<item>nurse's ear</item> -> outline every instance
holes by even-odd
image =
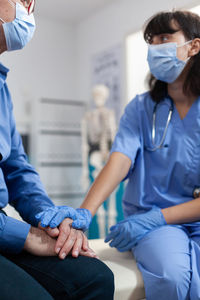
[[[200,38],[196,38],[192,40],[191,45],[191,46],[188,52],[188,56],[190,57],[194,56],[200,52]]]

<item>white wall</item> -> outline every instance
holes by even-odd
[[[42,97],[86,100],[90,100],[91,88],[91,60],[93,56],[116,45],[121,44],[123,49],[122,58],[122,62],[124,69],[121,75],[122,89],[122,100],[126,102],[125,44],[125,39],[127,35],[140,29],[146,19],[159,10],[170,9],[175,6],[180,7],[185,6],[190,7],[197,4],[198,0],[170,0],[166,1],[154,0],[149,1],[145,0],[115,0],[103,8],[83,22],[74,27],[54,20],[49,20],[39,16],[36,19],[37,29],[33,39],[23,51],[2,54],[1,61],[11,69],[8,76],[8,82],[10,90],[13,96],[14,110],[18,128],[22,131],[29,124],[30,118],[30,103]]]
[[[121,44],[123,48],[122,59],[122,64],[124,68],[121,79],[122,85],[122,98],[125,105],[126,93],[125,50],[125,39],[128,34],[140,30],[146,20],[155,13],[161,10],[184,7],[188,8],[197,5],[199,1],[185,0],[170,0],[166,1],[154,0],[149,1],[145,0],[135,1],[137,0],[117,0],[110,4],[96,14],[91,17],[77,26],[76,32],[77,38],[76,43],[78,66],[77,64],[78,87],[76,97],[82,99],[90,99],[91,81],[91,60],[92,56],[110,48],[116,45]]]
[[[6,53],[2,55],[1,62],[7,66],[10,70],[7,81],[13,98],[14,106],[14,110],[18,128],[22,131],[30,121],[30,102],[35,101],[41,97],[59,98],[70,99],[74,99],[75,79],[75,71],[74,66],[75,62],[74,49],[74,33],[73,28],[53,20],[47,20],[37,17],[36,21],[37,27],[33,40],[28,44],[26,48],[21,51]]]

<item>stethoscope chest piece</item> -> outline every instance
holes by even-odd
[[[194,189],[193,192],[193,197],[195,198],[199,198],[200,196],[200,187],[198,187]]]

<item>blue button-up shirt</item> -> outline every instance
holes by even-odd
[[[193,199],[193,191],[195,187],[200,187],[200,97],[198,97],[183,120],[180,117],[175,105],[172,113],[172,117],[168,127],[166,136],[162,147],[154,151],[148,151],[156,146],[152,143],[152,136],[153,114],[155,103],[148,92],[141,95],[136,96],[127,106],[124,114],[121,119],[119,129],[112,147],[111,152],[121,152],[131,159],[132,164],[131,169],[128,175],[129,179],[126,188],[123,199],[123,204],[125,216],[151,209],[153,205],[164,208],[186,202]],[[166,126],[169,110],[172,104],[170,98],[166,97],[162,102],[158,104],[156,111],[155,134],[155,144],[159,145],[162,139]]]
[[[39,176],[32,166],[27,162],[27,158],[23,148],[21,138],[16,129],[15,121],[13,115],[13,107],[11,97],[6,82],[6,80],[8,69],[1,64],[0,65],[0,208],[4,208],[8,203],[14,206],[26,223],[12,218],[1,213],[0,214],[0,251],[16,253],[20,252],[22,249],[31,225],[36,226],[38,225],[35,216],[37,213],[49,207],[54,205],[48,197],[40,180]]]

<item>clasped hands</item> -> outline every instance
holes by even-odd
[[[87,239],[83,232],[88,229],[92,219],[92,216],[89,210],[85,209],[75,209],[65,206],[56,206],[48,209],[36,215],[37,220],[40,222],[40,228],[43,228],[50,237],[57,239],[55,243],[55,253],[63,260],[71,250],[72,256],[77,257],[79,254],[89,256],[96,257],[95,253],[89,248]],[[110,247],[116,247],[121,252],[127,251],[133,248],[137,243],[141,239],[152,230],[167,224],[160,208],[155,206],[147,212],[135,214],[128,217],[110,228],[110,232],[104,242],[110,242]]]
[[[93,250],[89,247],[87,238],[84,234],[83,231],[87,230],[92,219],[92,216],[89,210],[85,209],[74,209],[70,207],[66,206],[53,206],[37,214],[35,217],[38,222],[38,227],[44,231],[45,231],[48,236],[54,239],[54,251],[55,255],[58,254],[59,258],[63,259],[71,252],[72,256],[77,257],[79,254],[92,257],[97,257]]]

